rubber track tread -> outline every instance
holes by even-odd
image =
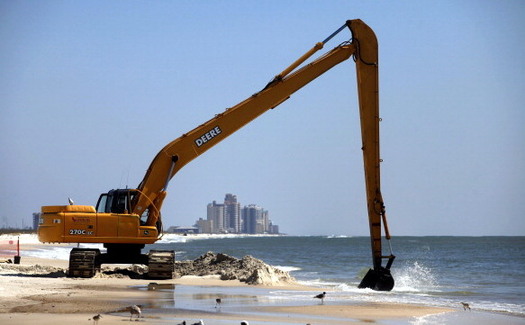
[[[151,250],[148,255],[148,266],[149,270],[148,273],[148,277],[154,279],[173,279],[174,264],[175,260],[175,255],[174,251]]]
[[[99,251],[93,250],[72,250],[70,254],[69,266],[69,270],[68,277],[76,277],[89,278],[93,277],[98,269],[97,264],[97,256],[99,255]]]

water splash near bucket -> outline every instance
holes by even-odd
[[[401,269],[397,269],[394,273],[394,277],[396,278],[396,291],[408,291],[412,292],[433,291],[439,291],[439,284],[431,268],[420,264],[417,260],[411,265],[407,265]]]

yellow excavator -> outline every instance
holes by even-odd
[[[385,256],[382,252],[382,224],[385,231],[385,239],[390,239],[380,187],[379,115],[378,74],[378,46],[376,36],[370,27],[360,20],[350,20],[321,42],[316,45],[274,78],[260,91],[171,142],[158,153],[147,170],[145,177],[136,189],[115,189],[100,195],[96,207],[80,205],[42,206],[38,235],[40,241],[46,243],[102,243],[107,252],[101,253],[99,249],[73,248],[70,255],[69,276],[78,277],[92,277],[103,263],[139,263],[148,265],[150,278],[171,278],[174,265],[174,252],[150,250],[148,254],[140,253],[146,244],[154,244],[162,234],[161,206],[166,196],[169,181],[185,165],[263,113],[281,104],[295,92],[338,64],[352,58],[356,65],[367,202],[373,262],[373,266],[361,281],[359,287],[390,292],[395,283],[389,270],[395,257],[390,249],[390,254]],[[302,67],[298,67],[320,49],[337,34],[347,28],[351,31],[351,40],[341,44]],[[388,259],[386,266],[382,266],[382,259]]]

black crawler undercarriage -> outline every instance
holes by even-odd
[[[73,248],[70,253],[68,277],[75,277],[90,278],[100,271],[102,264],[142,264],[148,266],[148,270],[147,277],[151,279],[171,279],[173,275],[175,256],[174,250],[151,250],[146,254],[141,254],[141,250],[145,245],[117,244],[103,244],[107,249],[107,253],[101,253],[100,249],[82,248]]]

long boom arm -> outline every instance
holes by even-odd
[[[166,190],[169,180],[185,165],[263,113],[277,106],[286,100],[295,92],[333,67],[353,56],[356,64],[357,77],[364,160],[366,188],[374,270],[384,273],[381,263],[382,258],[381,243],[381,222],[385,223],[384,206],[380,189],[379,122],[378,83],[378,44],[374,33],[362,20],[349,20],[336,33],[348,26],[352,34],[352,41],[338,46],[316,60],[293,72],[299,65],[320,49],[335,33],[322,42],[318,43],[308,52],[277,76],[262,90],[220,114],[168,144],[159,152],[150,165],[144,178],[137,189],[138,193],[132,205],[132,212],[141,216],[147,209],[148,215],[146,225],[154,226],[159,221],[161,205],[166,195]],[[390,254],[387,268],[388,270],[394,257]],[[388,229],[384,228],[388,236]]]
[[[157,155],[152,162],[143,180],[138,187],[140,194],[132,212],[140,214],[154,202],[163,196],[167,186],[167,182],[185,165],[215,145],[268,110],[277,106],[286,100],[295,92],[333,67],[351,57],[355,52],[355,47],[352,42],[338,47],[293,73],[288,75],[283,75],[289,68],[279,75],[262,90],[236,105],[217,115],[213,118],[165,146]],[[315,52],[311,50],[297,61],[306,59]],[[360,21],[351,21],[346,24],[358,25]],[[150,209],[149,213],[159,210],[159,207]],[[155,224],[156,220],[147,220],[150,225]],[[314,49],[321,49],[317,43]]]

